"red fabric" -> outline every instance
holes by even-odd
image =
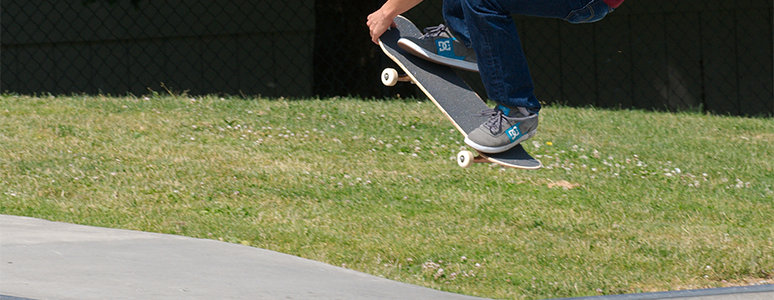
[[[625,0],[604,0],[605,3],[612,8],[616,8],[621,5],[624,1]]]

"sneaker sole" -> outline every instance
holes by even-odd
[[[463,141],[469,146],[480,152],[487,153],[500,153],[505,152],[525,141],[533,137],[537,132],[537,130],[535,130],[523,136],[519,139],[513,142],[503,146],[497,147],[493,147],[480,145],[474,142],[467,137]]]
[[[472,72],[479,72],[478,65],[470,62],[444,57],[428,51],[416,44],[405,38],[398,39],[398,45],[403,49],[411,53],[416,56],[432,62]]]

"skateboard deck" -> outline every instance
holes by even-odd
[[[430,62],[414,56],[400,48],[397,43],[401,37],[412,36],[421,36],[422,32],[409,20],[399,15],[394,21],[398,28],[391,28],[380,37],[379,44],[384,53],[394,61],[406,74],[401,76],[394,69],[386,69],[382,74],[382,80],[385,85],[394,85],[396,81],[408,81],[417,85],[422,91],[444,114],[464,137],[485,122],[489,117],[479,115],[480,112],[489,108],[477,93],[473,91],[464,80],[459,77],[452,68]],[[478,156],[473,157],[471,151],[461,151],[457,157],[460,166],[467,167],[473,162],[492,162],[503,166],[524,169],[537,169],[541,168],[541,162],[529,155],[520,144],[507,151],[493,154],[478,152]]]

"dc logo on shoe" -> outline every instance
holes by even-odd
[[[521,124],[519,123],[516,124],[506,130],[506,134],[511,142],[515,141],[516,140],[520,137],[521,137],[521,133],[518,126]]]
[[[453,48],[453,42],[456,40],[453,38],[446,38],[442,39],[439,39],[434,42],[436,42],[437,50],[438,55],[451,58],[458,59],[464,59],[464,57],[459,57],[455,55]]]
[[[436,41],[438,52],[439,54],[443,55],[444,53],[453,52],[452,44],[450,39],[440,39]]]

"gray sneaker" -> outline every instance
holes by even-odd
[[[465,143],[476,150],[486,153],[498,153],[506,151],[535,135],[538,123],[538,115],[530,112],[523,108],[510,109],[499,104],[496,108],[483,111],[482,115],[490,116],[489,120],[471,132],[465,139]]]
[[[437,26],[425,28],[425,34],[419,38],[413,37],[403,37],[398,40],[398,45],[403,49],[417,56],[432,62],[441,64],[473,72],[478,72],[478,67],[475,53],[473,49],[467,47],[453,36],[450,30],[445,25],[441,24]]]

